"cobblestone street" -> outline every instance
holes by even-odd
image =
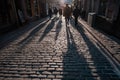
[[[0,45],[0,80],[120,80],[119,74],[116,71],[113,65],[111,64],[106,56],[104,56],[104,52],[97,44],[94,40],[94,37],[84,28],[83,28],[80,23],[76,28],[74,25],[74,21],[75,20],[71,19],[70,23],[66,28],[64,17],[61,19],[53,17],[50,21],[48,18],[47,18],[40,20],[35,23],[31,23],[26,27],[15,32],[11,33],[10,33],[4,37],[5,36],[1,36],[5,39],[1,42],[2,48]]]

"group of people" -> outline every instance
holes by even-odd
[[[59,15],[61,18],[62,14],[65,18],[66,24],[66,26],[69,25],[69,21],[72,15],[72,13],[75,19],[75,26],[77,26],[78,22],[78,18],[80,14],[80,11],[77,6],[72,10],[69,6],[70,5],[66,4],[66,7],[64,7],[63,11],[60,7],[58,11],[57,8],[54,8],[54,13],[56,16],[59,11]],[[50,19],[52,15],[52,10],[53,9],[49,8],[49,15]]]
[[[59,10],[55,7],[53,11],[52,10],[50,7],[48,11],[50,19],[51,19],[53,13],[54,14],[55,14],[56,17],[58,12],[59,12],[59,16],[62,16],[62,9],[60,7]]]
[[[78,8],[78,6],[77,6],[72,10],[68,5],[67,3],[66,6],[64,9],[63,17],[64,15],[65,17],[66,25],[67,27],[67,23],[69,26],[69,22],[70,18],[72,15],[72,13],[75,19],[75,26],[77,26],[78,22],[78,18],[80,15],[80,10]]]

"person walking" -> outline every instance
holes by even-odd
[[[68,5],[67,3],[65,8],[64,9],[63,14],[64,18],[65,16],[66,26],[69,25],[69,20],[72,12],[71,9]]]
[[[57,15],[58,11],[56,7],[54,9],[54,13],[57,18]]]
[[[48,11],[49,15],[50,20],[52,16],[52,11],[50,7]]]
[[[59,17],[61,20],[62,16],[62,10],[63,9],[59,8]]]
[[[78,22],[79,12],[80,12],[77,6],[76,6],[74,10],[73,11],[73,15],[75,19],[75,26],[77,26]]]

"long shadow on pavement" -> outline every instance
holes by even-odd
[[[86,78],[86,76],[92,76],[90,68],[88,67],[88,63],[87,63],[85,58],[82,54],[82,53],[77,50],[76,43],[75,42],[72,34],[69,27],[66,28],[67,36],[67,45],[68,49],[67,52],[64,53],[63,62],[63,79],[61,80],[85,80]],[[93,78],[91,78],[91,80],[96,80]]]
[[[28,36],[17,44],[20,44],[20,48],[22,48],[31,41],[37,32],[41,30],[39,29],[42,29],[46,24],[47,23],[50,21],[48,20],[46,21],[39,26],[32,30]]]
[[[56,27],[56,31],[55,40],[57,40],[60,30],[61,32],[62,24],[61,26],[62,21],[60,19]]]
[[[110,63],[102,53],[102,51],[96,47],[96,46],[89,38],[85,33],[83,27],[82,28],[81,24],[77,23],[80,25],[78,26],[76,28],[72,22],[74,21],[71,21],[71,24],[74,28],[75,29],[80,33],[80,36],[81,34],[84,41],[85,41],[90,53],[88,54],[92,57],[90,57],[90,61],[92,61],[93,64],[89,63],[90,62],[87,63],[89,67],[90,65],[91,69],[91,73],[94,74],[91,76],[91,74],[89,76],[87,75],[82,77],[87,77],[88,76],[89,77],[99,77],[100,80],[119,80],[120,78],[116,75],[118,74],[115,74],[114,70]]]
[[[50,24],[48,25],[44,31],[42,36],[40,37],[39,42],[41,42],[44,38],[51,30],[51,28],[52,30],[55,24],[55,22],[59,19],[56,19],[56,17],[52,19]]]
[[[7,45],[8,45],[19,38],[21,36],[28,31],[34,28],[34,26],[38,25],[38,21],[37,22],[31,23],[15,31],[5,35],[1,36],[1,37],[0,41],[1,39],[0,45],[0,49],[2,49]],[[40,21],[39,22],[41,23],[48,20],[49,19],[44,18],[46,19],[44,19]]]

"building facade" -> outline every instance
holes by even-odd
[[[9,30],[11,26],[17,24],[18,20],[18,17],[16,11],[15,1],[13,0],[0,0],[0,33],[2,33],[4,31],[8,31],[8,28]]]
[[[0,31],[2,32],[4,30],[8,30],[10,27],[12,30],[13,26],[13,25],[17,25],[13,27],[16,27],[17,29],[17,27],[26,23],[26,22],[33,21],[41,17],[45,17],[46,15],[46,9],[45,11],[46,7],[46,0],[41,0],[43,1],[39,0],[0,0]]]
[[[0,3],[0,25],[11,24],[13,23],[14,24],[17,18],[17,16],[15,6],[14,0],[1,0]]]
[[[120,6],[120,0],[77,0],[75,1],[79,1],[81,2],[77,4],[80,6],[81,13],[83,10],[84,12],[85,17],[82,19],[85,19],[87,21],[89,13],[91,13],[91,12],[96,14],[96,18],[95,21],[96,27],[98,27],[104,30],[105,31],[110,33],[114,32],[116,32],[112,34],[119,35],[120,35],[120,26],[119,28],[120,23],[119,25],[120,19],[119,20],[120,12],[120,8],[119,10]]]
[[[19,18],[21,19],[20,16],[21,18],[20,11],[22,15],[25,22],[33,19],[33,21],[36,17],[40,17],[41,16],[41,12],[40,12],[42,7],[41,3],[42,4],[41,0],[15,0],[16,4],[16,6]],[[44,7],[43,6],[43,8],[44,8]]]

